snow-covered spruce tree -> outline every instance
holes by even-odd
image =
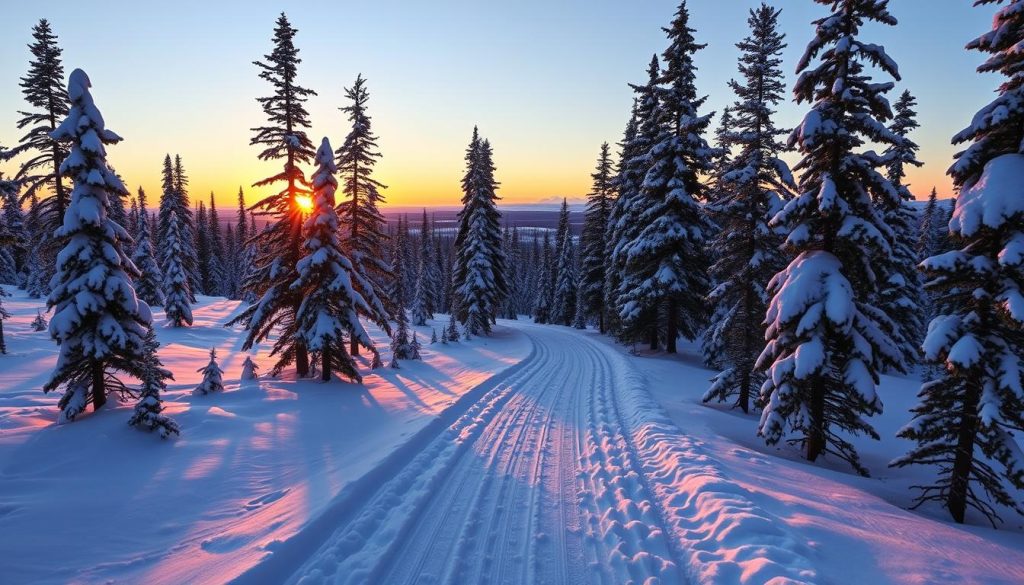
[[[61,225],[70,199],[69,189],[59,169],[68,152],[67,146],[51,136],[59,123],[68,113],[70,103],[64,79],[64,71],[61,56],[62,51],[48,21],[42,18],[32,29],[33,42],[28,46],[32,56],[27,74],[19,80],[23,96],[30,106],[31,111],[20,112],[21,116],[17,123],[18,130],[28,128],[16,147],[4,153],[1,158],[10,158],[30,151],[33,155],[23,162],[14,178],[25,186],[24,198],[39,196],[40,230],[41,237],[39,243],[44,273],[41,280],[49,293],[48,283],[53,275],[56,253],[66,243],[52,236]]]
[[[422,360],[421,352],[422,344],[418,340],[417,334],[414,330],[413,334],[412,339],[410,343],[411,359],[416,360]]]
[[[457,308],[457,302],[453,306],[453,314],[450,316],[448,325],[446,329],[447,337],[450,342],[457,343],[460,338],[458,323],[454,315],[454,312]]]
[[[533,311],[534,322],[543,324],[551,322],[553,292],[553,284],[549,276],[552,271],[553,255],[549,239],[549,232],[545,231],[543,236],[542,243],[541,259],[537,277],[538,285]]]
[[[49,326],[50,335],[61,347],[55,370],[43,388],[46,393],[63,386],[66,392],[58,403],[62,421],[72,420],[91,401],[95,410],[105,405],[108,388],[124,391],[124,385],[116,376],[120,371],[140,379],[145,356],[144,337],[151,323],[150,307],[137,298],[131,282],[140,275],[122,247],[131,241],[126,231],[107,217],[110,198],[126,195],[127,190],[106,162],[105,145],[119,142],[121,138],[107,127],[89,92],[91,83],[85,72],[77,68],[69,76],[68,93],[72,104],[67,116],[53,132],[53,138],[70,144],[70,152],[61,164],[61,173],[74,184],[62,227],[55,232],[56,237],[65,238],[67,244],[58,256],[48,304],[55,311]]]
[[[899,201],[894,202],[888,198],[878,201],[877,205],[892,233],[892,266],[887,277],[881,284],[879,307],[893,322],[895,326],[889,333],[899,344],[904,354],[904,361],[909,367],[919,361],[919,347],[925,332],[924,319],[925,297],[919,271],[915,247],[917,240],[917,212],[910,206],[915,197],[904,183],[906,165],[919,166],[923,164],[915,158],[919,146],[908,138],[908,134],[919,126],[914,109],[916,101],[909,91],[904,91],[894,106],[894,118],[888,127],[897,140],[885,151],[887,176],[900,195]]]
[[[48,322],[40,310],[37,310],[37,316],[30,324],[34,332],[42,332],[47,330],[48,326]]]
[[[559,259],[562,255],[563,248],[571,231],[570,226],[570,214],[567,201],[567,198],[563,197],[559,213],[559,218],[555,235],[555,258]],[[557,266],[552,266],[552,281],[556,283],[558,279],[557,270]]]
[[[424,307],[428,319],[432,319],[435,312],[439,312],[439,295],[441,287],[441,281],[436,260],[434,256],[435,243],[432,229],[425,207],[422,216],[420,231],[420,262],[417,277],[423,279],[423,297]]]
[[[712,157],[715,153],[702,136],[710,122],[710,115],[701,116],[696,113],[706,99],[697,97],[694,81],[696,70],[693,60],[694,54],[705,46],[694,42],[687,6],[682,2],[670,27],[665,30],[671,43],[663,54],[664,68],[659,78],[658,99],[654,113],[655,130],[653,143],[646,155],[646,172],[640,190],[639,215],[640,233],[623,246],[626,259],[620,293],[620,314],[625,329],[635,331],[632,337],[651,326],[651,314],[657,315],[655,334],[665,343],[666,352],[675,353],[677,337],[695,338],[703,329],[708,317],[705,299],[709,286],[705,236],[709,226],[698,201],[706,197],[707,187],[700,181],[700,174],[712,170]]]
[[[622,341],[623,333],[619,316],[619,289],[623,272],[624,258],[622,251],[623,244],[629,241],[628,230],[638,228],[636,224],[629,221],[632,215],[642,175],[638,174],[639,164],[632,164],[637,160],[634,155],[638,145],[638,107],[639,99],[635,98],[622,140],[619,144],[620,153],[613,185],[617,195],[610,209],[606,233],[605,254],[607,265],[603,292],[606,305],[607,330]],[[658,68],[656,55],[652,60],[652,79],[656,79]],[[639,90],[634,86],[634,92]]]
[[[194,291],[199,294],[211,294],[210,262],[211,256],[209,232],[205,229],[208,224],[208,220],[206,208],[204,202],[200,201],[196,209],[195,218],[196,224],[200,228],[196,230],[195,245],[198,261],[199,281],[197,285],[198,290]]]
[[[335,372],[355,381],[362,381],[355,362],[345,347],[345,334],[375,355],[377,352],[369,335],[357,316],[370,310],[362,296],[355,289],[354,265],[343,251],[339,233],[339,218],[336,210],[335,195],[338,185],[335,175],[337,169],[331,144],[325,136],[315,155],[317,169],[312,176],[313,208],[305,225],[304,257],[297,263],[298,278],[292,285],[292,289],[300,293],[303,300],[296,317],[297,329],[296,334],[302,337],[306,346],[320,365],[321,380],[330,381]]]
[[[183,263],[183,239],[176,211],[172,210],[169,215],[163,241],[162,255],[163,263],[162,291],[164,298],[164,308],[166,321],[174,327],[192,326],[193,318],[190,306],[191,291],[189,287],[189,281]]]
[[[500,213],[496,207],[498,182],[494,178],[495,169],[492,159],[492,150],[488,140],[480,138],[476,126],[466,155],[467,169],[462,182],[463,192],[462,202],[464,207],[458,214],[459,227],[455,242],[456,256],[453,279],[459,312],[455,315],[466,327],[467,332],[475,335],[488,333],[508,290],[505,272],[505,261],[501,245]]]
[[[283,160],[282,171],[256,183],[255,188],[283,183],[281,190],[262,199],[255,207],[261,210],[261,214],[275,218],[273,224],[262,231],[259,238],[262,247],[254,270],[246,280],[245,287],[260,299],[248,307],[228,324],[243,323],[247,332],[241,350],[249,350],[276,329],[280,335],[270,354],[280,356],[272,371],[275,375],[294,361],[299,378],[307,376],[311,367],[305,341],[296,332],[296,315],[302,303],[301,289],[290,286],[299,277],[295,267],[302,254],[304,211],[300,201],[310,196],[309,185],[299,165],[310,163],[314,157],[314,148],[305,131],[311,124],[304,104],[315,92],[297,85],[298,50],[293,42],[296,31],[283,13],[277,19],[273,37],[274,49],[261,61],[253,62],[260,70],[259,76],[273,86],[273,95],[256,99],[262,106],[268,120],[267,126],[255,128],[250,144],[264,147],[259,156],[260,161]]]
[[[183,215],[179,212],[179,221],[181,225],[182,237],[188,236],[191,248],[187,250],[191,253],[183,259],[184,264],[189,278],[189,282],[193,296],[190,301],[196,302],[195,295],[202,284],[200,276],[200,267],[201,257],[195,252],[201,234],[200,229],[204,226],[196,221],[192,214]],[[184,169],[182,157],[177,153],[174,158],[173,175],[173,185],[184,210],[188,211],[189,201],[188,185],[189,181]]]
[[[610,212],[615,198],[614,175],[609,144],[605,142],[601,146],[595,171],[591,176],[593,182],[587,205],[581,237],[580,252],[579,298],[578,311],[584,321],[589,318],[596,320],[600,332],[605,333],[606,305],[604,291],[607,263],[606,249],[608,244],[606,238]]]
[[[428,312],[426,298],[428,294],[426,290],[425,277],[425,266],[421,258],[419,270],[417,272],[415,287],[411,307],[411,312],[413,324],[417,326],[425,326],[427,322],[433,316]]]
[[[132,257],[133,261],[140,273],[134,284],[137,295],[152,307],[158,307],[164,305],[165,297],[163,291],[162,276],[153,251],[148,222],[143,220],[139,222],[139,228]],[[144,202],[144,195],[140,190],[140,196]]]
[[[193,395],[205,395],[224,391],[223,382],[223,372],[218,363],[216,357],[216,348],[211,348],[209,353],[210,359],[207,365],[197,370],[198,373],[202,373],[203,377],[200,383],[193,391]]]
[[[772,296],[766,316],[768,343],[757,364],[768,373],[761,397],[764,405],[758,433],[774,445],[790,432],[800,436],[790,441],[802,445],[810,462],[827,451],[850,463],[860,474],[868,474],[846,434],[878,436],[865,417],[882,412],[882,404],[875,391],[881,369],[902,366],[901,350],[886,332],[892,330],[892,321],[873,304],[891,261],[891,232],[873,201],[899,202],[899,193],[879,170],[885,158],[859,149],[868,141],[885,146],[898,140],[882,123],[892,115],[884,95],[894,84],[872,82],[865,70],[870,65],[898,79],[897,67],[880,46],[861,41],[858,37],[863,22],[895,25],[885,0],[848,0],[834,5],[830,0],[817,0],[834,8],[833,14],[815,21],[816,32],[797,68],[800,74],[794,92],[798,103],[811,103],[811,109],[790,137],[789,146],[798,146],[802,157],[794,169],[802,172],[798,193],[770,223],[790,231],[784,247],[791,255],[790,265],[771,280],[767,289]],[[810,64],[818,56],[821,60],[814,68]]]
[[[138,238],[139,222],[139,209],[137,197],[132,197],[128,217],[128,225],[124,226],[132,237],[133,241],[137,242]],[[143,188],[139,187],[139,191],[141,192]]]
[[[917,255],[918,263],[933,255],[937,252],[936,239],[937,230],[943,219],[941,209],[939,209],[937,199],[937,190],[934,186],[930,193],[925,207],[921,214],[918,231],[918,238],[915,249]]]
[[[385,260],[385,245],[388,237],[383,232],[385,221],[378,208],[384,199],[380,191],[387,187],[373,177],[373,169],[381,155],[378,149],[376,136],[372,131],[371,118],[367,113],[368,92],[365,79],[359,75],[352,87],[345,89],[346,97],[351,101],[350,105],[340,108],[348,117],[352,128],[336,152],[336,161],[341,180],[342,191],[346,199],[338,207],[344,237],[345,249],[356,271],[355,288],[366,302],[360,314],[390,333],[388,321],[395,313],[396,309],[391,299],[382,296],[393,277]],[[359,355],[359,343],[354,339],[350,341],[350,354]]]
[[[396,367],[399,359],[411,359],[411,349],[409,335],[409,320],[406,310],[408,299],[405,274],[407,269],[405,249],[405,242],[408,235],[406,230],[402,226],[402,221],[400,217],[396,236],[393,240],[391,272],[394,276],[393,284],[390,293],[391,300],[395,306],[395,328],[391,346],[393,353],[392,367]]]
[[[174,164],[169,154],[164,159],[162,171],[162,191],[159,208],[159,216],[156,242],[160,252],[161,268],[166,275],[168,268],[163,262],[168,248],[168,230],[172,211],[177,217],[178,224],[177,245],[180,251],[176,257],[184,272],[188,291],[188,303],[195,303],[194,288],[201,283],[191,277],[197,260],[193,237],[194,231],[194,219],[187,197],[178,188]]]
[[[739,69],[742,79],[729,82],[736,97],[729,134],[721,138],[737,151],[726,172],[720,174],[715,201],[710,206],[714,219],[720,228],[710,247],[718,259],[711,267],[713,288],[709,296],[714,316],[704,336],[706,360],[723,368],[703,397],[704,402],[735,399],[735,405],[748,413],[752,394],[762,385],[765,376],[754,367],[764,347],[765,328],[762,322],[770,298],[765,287],[774,275],[785,267],[785,259],[779,249],[783,239],[782,233],[767,225],[796,187],[787,164],[778,157],[786,148],[779,137],[789,132],[776,126],[774,120],[775,108],[783,100],[785,89],[780,56],[786,44],[778,25],[779,10],[763,4],[749,14],[750,34],[736,46],[741,50]]]
[[[557,261],[554,300],[552,308],[552,322],[566,326],[571,325],[576,314],[576,304],[578,292],[578,285],[576,272],[575,251],[571,233],[566,232],[561,249],[561,254]]]
[[[209,224],[206,228],[208,235],[208,244],[210,255],[206,261],[209,281],[207,294],[217,296],[227,296],[228,292],[225,286],[228,282],[228,273],[224,266],[224,261],[226,257],[224,239],[222,235],[219,217],[215,203],[214,195],[211,191],[207,219]]]
[[[937,501],[946,507],[956,522],[964,523],[968,507],[977,510],[995,524],[998,504],[1024,514],[1017,492],[1024,489],[1024,464],[1019,441],[1012,433],[1024,431],[1024,202],[1019,190],[1024,177],[1024,82],[1019,73],[1024,62],[1019,46],[1024,40],[1024,0],[1010,0],[996,13],[992,30],[968,44],[968,48],[991,54],[978,72],[998,72],[1006,76],[995,100],[981,109],[968,127],[953,137],[953,143],[971,143],[949,170],[960,193],[950,225],[956,249],[924,260],[930,288],[938,294],[938,316],[932,321],[923,347],[926,360],[944,366],[938,378],[923,384],[912,422],[898,432],[901,437],[916,441],[919,446],[891,463],[896,466],[920,464],[939,471],[937,479],[920,487],[918,502]]]
[[[21,186],[17,181],[4,180],[0,173],[0,202],[3,208],[3,212],[0,216],[0,282],[16,286],[21,284],[22,270],[26,248],[25,232],[18,202],[18,192]]]
[[[128,424],[147,431],[159,431],[161,438],[168,438],[171,434],[180,435],[180,428],[176,421],[162,413],[163,407],[160,392],[166,389],[166,379],[173,379],[172,373],[164,368],[156,352],[159,346],[154,330],[150,328],[147,332],[144,341],[145,353],[142,366],[141,386],[139,392],[139,399],[134,408],[133,416],[129,419]]]
[[[526,279],[528,271],[524,257],[524,252],[519,235],[517,226],[510,227],[506,225],[503,231],[502,240],[503,251],[506,261],[506,278],[509,289],[501,310],[502,317],[509,319],[516,320],[519,314],[529,312],[523,309],[525,298],[532,298],[535,289],[527,291]]]

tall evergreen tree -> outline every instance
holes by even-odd
[[[619,294],[625,262],[624,247],[632,238],[633,232],[640,228],[636,218],[636,204],[642,177],[641,159],[637,156],[647,145],[646,140],[639,132],[640,116],[646,113],[647,105],[653,108],[654,100],[653,88],[660,68],[655,55],[648,70],[649,80],[646,86],[632,86],[639,95],[634,100],[630,118],[626,126],[620,146],[620,156],[617,166],[614,186],[618,194],[609,214],[605,252],[608,264],[604,286],[604,295],[607,305],[608,329],[624,342],[629,334],[623,330],[619,316],[621,306]],[[645,108],[644,112],[640,111],[641,97]]]
[[[257,99],[268,118],[268,125],[252,129],[255,133],[249,144],[265,147],[259,155],[260,160],[284,160],[282,171],[253,185],[259,187],[283,183],[282,189],[260,201],[256,206],[275,220],[273,225],[260,234],[262,248],[257,267],[246,281],[246,288],[260,299],[229,323],[244,323],[247,333],[242,349],[247,350],[264,339],[276,328],[281,336],[273,354],[281,355],[273,371],[279,371],[294,361],[299,377],[308,376],[310,363],[305,341],[296,333],[296,315],[303,301],[300,289],[289,286],[299,277],[295,267],[302,253],[304,212],[299,200],[310,196],[309,185],[299,165],[310,163],[315,156],[313,146],[305,131],[311,124],[304,104],[315,92],[297,85],[298,50],[293,42],[296,31],[283,13],[277,20],[273,38],[274,48],[262,61],[253,62],[260,70],[259,76],[273,85],[274,95]]]
[[[134,284],[137,295],[151,307],[158,307],[164,304],[165,298],[163,291],[162,276],[152,246],[152,239],[150,235],[148,221],[139,221],[139,228],[132,257],[132,261],[139,270],[139,275],[136,279]],[[140,192],[141,201],[145,201],[144,194]]]
[[[183,253],[185,236],[182,235],[176,211],[171,210],[169,217],[163,247],[161,251],[163,272],[162,287],[164,299],[165,319],[174,327],[192,326],[193,320],[190,304],[191,291],[189,285],[189,280],[183,264]]]
[[[794,169],[802,172],[798,193],[771,222],[790,231],[785,246],[792,258],[787,268],[772,279],[768,288],[772,297],[766,316],[768,343],[757,364],[768,373],[762,391],[763,411],[758,432],[772,445],[791,432],[801,435],[792,441],[802,445],[810,462],[827,451],[847,461],[861,474],[867,474],[848,435],[879,436],[865,418],[883,410],[876,389],[882,367],[902,367],[902,353],[887,333],[893,324],[874,303],[891,262],[891,232],[873,201],[899,204],[899,192],[879,170],[885,159],[861,148],[867,141],[886,146],[899,140],[883,126],[892,114],[884,94],[894,86],[889,82],[872,82],[865,68],[870,65],[898,80],[897,67],[880,46],[859,39],[860,28],[865,22],[896,25],[885,0],[816,0],[833,8],[832,14],[816,21],[816,32],[798,66],[800,76],[794,90],[798,102],[812,105],[788,143],[799,148],[802,158]]]
[[[441,286],[441,281],[438,269],[438,265],[434,257],[435,242],[430,222],[425,207],[423,210],[420,234],[420,260],[418,278],[423,281],[423,290],[422,299],[424,304],[423,308],[428,319],[432,319],[434,312],[439,312],[439,294]]]
[[[160,201],[157,237],[158,248],[161,252],[161,260],[167,257],[166,252],[169,246],[168,238],[169,220],[172,212],[177,216],[178,234],[175,243],[180,251],[176,258],[181,265],[186,277],[186,287],[189,292],[188,302],[195,302],[194,292],[201,283],[198,278],[193,278],[194,268],[197,263],[197,254],[195,249],[193,236],[194,232],[193,216],[187,196],[180,189],[184,178],[183,170],[176,174],[174,163],[168,153],[163,161],[162,176],[162,192]],[[161,268],[166,275],[168,267],[162,264]],[[180,157],[177,157],[179,170],[181,168]]]
[[[670,27],[666,29],[670,44],[663,54],[664,68],[660,76],[653,121],[656,127],[652,144],[646,155],[644,179],[640,187],[639,234],[623,246],[626,259],[620,296],[620,315],[627,328],[641,329],[648,326],[651,313],[657,315],[657,336],[663,339],[668,353],[675,353],[677,338],[681,335],[691,339],[701,332],[707,319],[705,297],[709,288],[704,238],[709,226],[697,201],[706,197],[707,190],[699,175],[710,171],[715,150],[710,148],[702,136],[710,122],[710,116],[697,113],[706,98],[698,98],[694,83],[696,71],[693,56],[705,46],[695,42],[688,24],[689,14],[684,0],[680,6]]]
[[[130,208],[128,216],[128,224],[126,227],[134,241],[138,239],[139,225],[139,220],[140,216],[139,213],[138,198],[133,196],[130,202]],[[142,187],[140,186],[138,191],[142,191]]]
[[[126,231],[108,217],[110,200],[127,194],[127,190],[107,163],[105,145],[117,143],[122,139],[107,127],[90,93],[90,79],[81,69],[75,69],[69,77],[68,94],[72,104],[67,116],[52,134],[55,139],[70,143],[69,154],[61,165],[61,173],[74,184],[62,226],[54,235],[65,239],[67,245],[58,256],[57,270],[48,304],[55,311],[49,325],[50,334],[61,346],[56,368],[42,389],[47,393],[63,385],[65,393],[58,404],[62,411],[61,421],[72,420],[91,401],[95,410],[105,405],[108,388],[125,389],[116,374],[121,371],[137,378],[143,375],[141,365],[145,356],[144,338],[151,322],[150,307],[138,299],[131,283],[140,275],[122,247],[132,240]]]
[[[777,272],[785,268],[785,260],[779,250],[783,237],[780,231],[767,225],[796,187],[788,165],[778,157],[786,148],[779,137],[788,132],[777,127],[773,119],[777,105],[783,100],[785,89],[780,56],[786,44],[777,24],[780,11],[763,3],[759,8],[750,10],[748,21],[751,33],[737,45],[741,52],[739,63],[740,81],[732,80],[730,85],[736,97],[729,133],[721,140],[737,150],[735,158],[727,163],[720,175],[716,199],[709,208],[720,228],[710,247],[718,259],[710,269],[714,286],[708,298],[714,305],[714,317],[704,336],[707,361],[723,367],[702,399],[724,401],[735,397],[736,405],[748,413],[751,393],[761,386],[764,377],[754,366],[764,347],[765,328],[762,322],[769,299],[765,286]]]
[[[208,234],[210,254],[207,269],[210,281],[207,294],[221,296],[227,296],[228,292],[225,286],[230,276],[224,266],[226,255],[226,250],[220,222],[213,193],[211,191],[208,215]]]
[[[557,260],[555,287],[552,310],[552,319],[554,323],[568,326],[572,324],[576,314],[576,304],[578,292],[578,283],[576,271],[575,252],[571,233],[567,232],[564,237],[564,241],[561,247],[561,254]]]
[[[926,303],[919,271],[915,248],[917,237],[917,214],[911,206],[914,197],[904,182],[906,166],[922,166],[915,155],[919,147],[907,135],[919,126],[914,109],[916,101],[909,91],[904,91],[894,106],[894,116],[889,128],[896,140],[885,152],[887,171],[887,177],[900,194],[900,200],[896,202],[886,199],[880,200],[877,204],[892,232],[892,267],[881,286],[879,306],[893,322],[895,326],[889,333],[899,344],[904,353],[904,361],[909,365],[919,362],[919,347],[924,335],[924,310]]]
[[[548,232],[544,232],[541,248],[539,268],[537,275],[538,286],[533,311],[534,323],[549,323],[552,319],[552,306],[554,294],[554,284],[550,277],[554,261]]]
[[[467,170],[462,182],[463,190],[463,209],[458,213],[459,228],[455,243],[456,259],[453,278],[459,311],[456,316],[465,326],[468,333],[476,335],[490,332],[492,323],[508,290],[505,273],[505,262],[501,247],[500,213],[496,207],[498,182],[494,178],[495,169],[492,159],[492,150],[488,141],[479,137],[476,127],[466,154]]]
[[[196,210],[195,218],[197,226],[201,228],[196,231],[196,236],[194,241],[197,255],[199,272],[199,281],[195,292],[199,294],[212,294],[211,289],[212,280],[210,271],[212,254],[209,233],[206,228],[209,223],[208,216],[204,202],[200,201]]]
[[[343,251],[339,235],[339,219],[336,211],[335,194],[338,185],[335,175],[337,169],[331,144],[325,136],[316,154],[317,169],[311,177],[314,196],[313,209],[305,225],[304,257],[298,263],[298,278],[291,287],[301,292],[303,300],[297,316],[297,332],[320,364],[321,380],[330,381],[335,371],[355,381],[362,381],[355,362],[345,348],[344,339],[346,334],[376,355],[376,349],[359,319],[359,313],[368,310],[365,300],[356,290],[356,280],[360,277]]]
[[[201,278],[200,266],[202,257],[196,253],[199,239],[201,235],[200,227],[206,227],[194,218],[189,209],[190,201],[188,189],[189,181],[184,169],[182,157],[177,153],[174,158],[173,175],[173,185],[180,205],[179,218],[179,223],[181,230],[184,257],[181,259],[189,277],[189,282],[193,295],[206,285]],[[195,302],[194,295],[191,302]]]
[[[891,463],[897,466],[920,464],[939,472],[935,481],[920,487],[918,502],[937,501],[946,507],[956,522],[964,523],[968,507],[977,510],[995,524],[998,504],[1024,514],[1024,508],[1017,494],[1024,489],[1024,458],[1016,433],[1024,430],[1024,209],[1019,187],[1024,178],[1024,81],[1020,74],[1024,59],[1019,49],[1024,40],[1024,0],[995,1],[1003,5],[996,13],[991,30],[968,44],[967,48],[990,54],[978,72],[997,72],[1006,76],[995,99],[976,114],[970,125],[953,138],[954,144],[970,143],[949,170],[960,193],[949,226],[956,248],[924,261],[930,288],[938,293],[939,315],[932,321],[923,347],[926,361],[943,366],[937,378],[922,385],[913,419],[898,435],[917,442],[917,447]]]
[[[4,252],[9,256],[9,260],[5,259],[5,264],[10,264],[4,268],[9,274],[6,278],[9,284],[23,287],[27,279],[26,268],[26,263],[31,242],[25,223],[25,216],[20,203],[19,192],[21,185],[19,181],[3,181],[0,191],[0,201],[3,205],[3,212],[0,221],[0,236],[4,241]]]
[[[937,252],[936,239],[937,229],[942,222],[943,218],[937,202],[937,190],[933,187],[921,216],[916,247],[917,259],[919,263]]]
[[[592,318],[596,320],[601,333],[605,333],[606,305],[604,286],[606,277],[607,259],[606,253],[607,243],[606,237],[611,209],[615,198],[614,173],[609,144],[605,142],[601,146],[596,168],[592,176],[592,187],[588,200],[580,246],[579,305],[578,309],[583,319]]]
[[[385,221],[378,208],[384,199],[380,191],[387,187],[373,177],[373,169],[381,155],[377,146],[377,138],[372,130],[370,117],[367,113],[368,92],[365,79],[359,75],[352,87],[344,89],[351,105],[340,108],[349,118],[351,129],[342,145],[336,152],[336,160],[341,179],[342,190],[347,200],[339,204],[339,213],[347,253],[358,275],[357,291],[364,299],[369,310],[360,306],[361,315],[387,330],[388,318],[395,313],[396,308],[391,300],[380,296],[393,277],[384,258],[387,238],[383,231]],[[359,355],[359,343],[353,338],[350,343],[351,355]]]
[[[66,243],[52,236],[61,225],[70,199],[69,189],[59,169],[68,152],[68,147],[52,136],[60,121],[68,114],[70,102],[64,80],[64,72],[61,55],[62,51],[48,21],[42,18],[32,29],[33,42],[28,46],[32,56],[27,74],[19,80],[23,95],[32,110],[20,112],[21,117],[16,124],[19,129],[28,129],[15,148],[0,154],[0,160],[31,152],[32,156],[23,162],[14,178],[25,186],[24,199],[39,195],[40,229],[40,252],[45,273],[41,278],[47,291],[56,261],[56,252]]]

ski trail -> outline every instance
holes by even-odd
[[[796,542],[781,531],[773,517],[753,506],[740,488],[723,479],[714,461],[700,451],[699,444],[670,424],[648,394],[633,364],[613,349],[566,328],[509,323],[532,339],[534,353],[513,373],[485,393],[445,430],[426,442],[389,478],[354,508],[289,580],[294,583],[478,584],[549,583],[616,585],[624,583],[792,583],[813,581],[815,575]]]

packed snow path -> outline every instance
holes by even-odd
[[[349,505],[354,508],[312,556],[298,564],[292,583],[554,583],[607,584],[706,581],[748,583],[812,581],[814,576],[796,543],[717,474],[707,458],[670,423],[648,397],[628,360],[612,349],[569,329],[516,324],[534,342],[534,353],[467,408],[455,422],[408,456],[366,497]]]

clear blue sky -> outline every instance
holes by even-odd
[[[677,1],[548,1],[320,2],[69,2],[6,2],[0,36],[0,145],[17,141],[16,110],[25,107],[17,83],[26,70],[31,27],[41,16],[50,19],[63,47],[67,72],[79,66],[91,75],[96,99],[110,127],[125,137],[125,142],[110,149],[110,160],[131,186],[142,185],[155,196],[163,153],[181,153],[191,176],[194,196],[215,190],[225,204],[237,189],[271,173],[248,144],[251,128],[264,120],[254,98],[269,91],[250,62],[268,52],[275,16],[284,9],[299,31],[296,41],[301,50],[300,82],[320,93],[310,101],[314,143],[326,134],[338,145],[347,131],[338,106],[343,105],[343,90],[360,72],[369,79],[371,109],[384,158],[379,167],[391,203],[405,205],[456,203],[464,148],[474,124],[493,142],[503,196],[511,203],[585,194],[600,142],[619,140],[632,97],[626,82],[642,80],[649,57],[667,44],[660,27],[669,24]],[[994,7],[973,8],[968,0],[893,0],[891,10],[900,21],[898,28],[868,26],[862,38],[885,45],[904,73],[898,91],[906,87],[918,96],[922,128],[914,135],[927,166],[910,174],[913,190],[922,198],[935,183],[944,196],[951,190],[944,173],[955,150],[948,141],[992,95],[999,78],[974,73],[983,56],[962,50],[965,43],[989,27]],[[691,22],[699,41],[709,45],[698,57],[698,88],[710,96],[706,110],[719,110],[732,99],[725,82],[736,75],[734,43],[746,35],[746,10],[760,3],[752,0],[690,0]],[[795,63],[814,30],[809,23],[827,10],[811,0],[776,0],[790,45],[783,58],[791,87]],[[780,111],[780,123],[794,126],[807,108],[787,102]]]

